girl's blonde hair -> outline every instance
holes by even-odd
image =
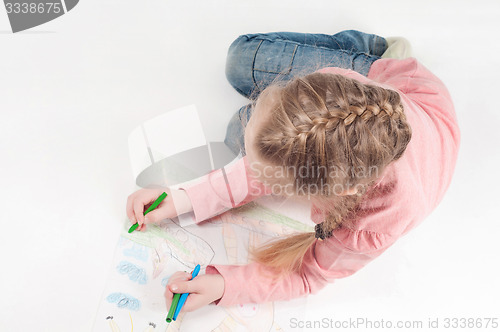
[[[411,138],[411,128],[406,119],[400,97],[396,91],[360,82],[342,75],[315,72],[286,82],[274,82],[262,92],[273,96],[273,102],[266,104],[266,121],[257,127],[253,142],[258,160],[269,166],[287,169],[285,179],[262,179],[267,185],[288,183],[292,185],[294,196],[307,196],[326,216],[320,228],[329,237],[335,229],[345,226],[355,214],[359,203],[366,198],[387,165],[401,157]],[[253,260],[262,264],[274,271],[273,277],[281,277],[292,271],[301,272],[303,259],[316,237],[314,231],[289,236],[266,244],[259,248],[252,248],[250,253]],[[357,188],[357,195],[337,195],[338,188],[342,189]]]

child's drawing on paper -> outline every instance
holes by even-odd
[[[263,208],[254,203],[226,212],[218,217],[222,220],[222,231],[224,244],[228,261],[228,264],[245,264],[249,262],[248,252],[253,248],[261,246],[264,242],[275,236],[301,231],[308,228],[304,224],[283,216],[271,210]],[[228,315],[213,332],[231,331],[277,331],[282,330],[274,320],[274,302],[267,302],[267,303],[239,305],[225,308]]]
[[[164,294],[165,288],[175,271],[190,271],[199,263],[203,269],[216,258],[228,264],[245,264],[249,262],[248,253],[250,248],[257,247],[270,237],[307,230],[303,224],[255,204],[248,205],[214,217],[202,225],[177,217],[184,227],[170,219],[148,224],[145,231],[127,232],[131,219],[125,223],[116,250],[107,286],[103,295],[94,327],[95,331],[236,331],[281,331],[279,320],[285,318],[282,304],[266,303],[221,308],[213,306],[209,308],[210,314],[202,319],[193,319],[201,313],[181,313],[176,320],[168,325],[165,320],[168,311]],[[194,179],[205,173],[204,164],[210,164],[208,160],[186,167],[179,153],[204,149],[205,140],[195,107],[188,107],[171,112],[148,122],[136,129],[129,138],[132,164],[137,183],[153,183],[164,186],[185,179]],[[174,140],[168,134],[186,126],[185,139],[175,139],[184,145],[165,144]],[[291,313],[297,316],[292,310],[300,307],[294,302]],[[169,191],[169,196],[164,204],[175,196]],[[183,210],[183,206],[176,204],[177,212]]]
[[[129,234],[125,225],[116,250],[111,273],[103,296],[94,330],[101,331],[133,331],[134,326],[138,331],[152,331],[156,329],[163,331],[168,327],[165,319],[167,310],[163,294],[165,286],[171,274],[179,269],[189,270],[197,264],[208,265],[214,256],[212,248],[203,240],[177,225],[170,219],[159,225],[152,225],[147,232],[136,232]],[[167,331],[177,331],[183,318],[182,313],[176,320],[169,325]]]
[[[165,321],[167,310],[163,294],[170,275],[176,271],[193,269],[197,263],[205,267],[213,260],[215,254],[213,249],[205,240],[191,232],[203,233],[203,227],[215,226],[220,237],[215,240],[223,242],[223,251],[217,253],[218,257],[227,258],[227,264],[245,264],[249,262],[248,252],[252,247],[256,247],[274,236],[306,230],[307,226],[254,203],[232,210],[213,218],[204,226],[195,225],[183,229],[170,220],[157,225],[149,225],[147,232],[134,232],[130,234],[126,232],[128,224],[125,225],[116,250],[112,271],[99,311],[94,331],[130,331],[134,328],[139,331],[188,331],[194,328],[198,331],[282,331],[275,303],[248,304],[231,307],[211,309],[220,312],[222,309],[225,315],[215,315],[202,323],[192,319],[184,320],[184,330],[181,325],[186,314],[180,314],[177,320],[168,325]],[[187,313],[192,317],[195,313]]]

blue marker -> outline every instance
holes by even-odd
[[[190,293],[183,293],[180,298],[178,303],[174,314],[173,319],[175,321],[177,317],[189,294]],[[192,280],[197,276],[200,270],[200,265],[198,264],[195,268],[192,274]]]

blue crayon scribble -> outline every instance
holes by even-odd
[[[132,310],[137,311],[140,309],[141,305],[140,301],[129,295],[124,293],[112,293],[105,299],[110,303],[116,303],[119,308],[126,308]]]
[[[136,282],[140,284],[146,284],[147,280],[147,277],[146,272],[144,269],[137,266],[129,262],[125,261],[121,261],[116,268],[119,273],[128,275],[129,279],[134,282]]]
[[[134,243],[132,247],[130,248],[125,248],[122,253],[126,256],[132,257],[145,262],[147,261],[149,255],[148,248],[142,245],[139,245]]]

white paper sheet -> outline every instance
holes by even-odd
[[[284,216],[262,205],[252,202],[242,207],[228,211],[200,225],[194,225],[182,228],[171,220],[167,220],[158,225],[150,225],[148,231],[127,233],[129,223],[125,222],[115,254],[107,285],[102,297],[93,331],[125,331],[134,330],[145,331],[290,331],[289,322],[292,317],[300,319],[304,312],[307,298],[301,298],[286,302],[247,304],[224,308],[211,305],[193,312],[181,313],[176,321],[168,325],[165,320],[168,310],[163,296],[164,288],[170,276],[177,271],[192,271],[196,263],[202,266],[201,275],[209,264],[247,264],[249,248],[258,246],[272,237],[299,232],[312,231],[311,226]]]
[[[164,290],[170,276],[177,271],[192,271],[198,263],[202,267],[200,274],[204,274],[207,264],[247,264],[249,248],[256,247],[273,237],[297,232],[312,231],[312,226],[277,211],[284,209],[290,211],[286,202],[266,197],[259,199],[260,204],[253,202],[211,218],[199,225],[194,222],[194,213],[187,213],[174,219],[163,220],[159,225],[147,225],[147,231],[128,233],[130,222],[126,220],[115,252],[106,287],[101,299],[94,326],[94,331],[268,331],[287,331],[290,317],[301,318],[306,302],[305,298],[284,302],[240,305],[228,308],[207,306],[194,312],[180,314],[177,320],[167,325],[165,320],[168,310],[165,303]],[[167,113],[150,120],[136,128],[129,136],[130,158],[136,182],[152,183],[163,186],[182,177],[183,183],[194,181],[212,169],[214,164],[209,150],[202,147],[207,144],[194,104]],[[206,165],[202,169],[183,164],[181,159],[166,158],[186,151],[195,154],[194,163]],[[180,185],[171,185],[174,189]]]

